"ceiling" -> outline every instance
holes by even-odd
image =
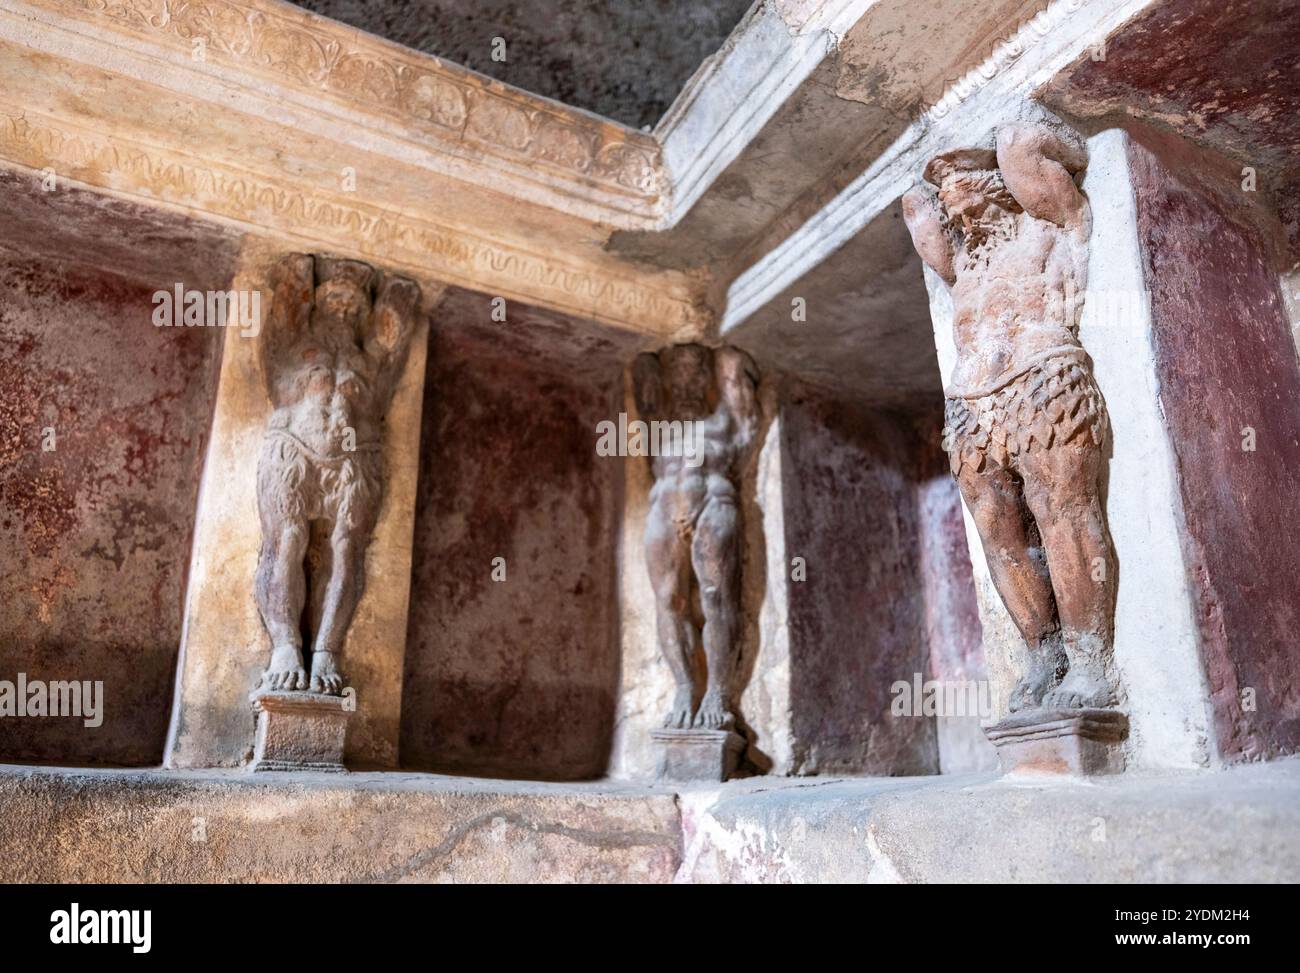
[[[295,0],[296,5],[412,48],[460,64],[498,80],[638,128],[655,125],[704,59],[716,52],[750,6],[752,0],[529,0],[523,4],[517,0]],[[505,61],[493,60],[494,39],[505,40]]]

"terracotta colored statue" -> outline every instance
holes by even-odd
[[[1035,706],[1102,707],[1114,704],[1114,685],[1109,669],[1115,571],[1100,487],[1108,415],[1077,334],[1087,270],[1090,210],[1075,181],[1088,162],[1084,142],[1068,128],[1047,122],[1003,126],[997,133],[995,149],[964,149],[941,154],[929,162],[923,176],[938,192],[918,185],[903,197],[904,216],[919,255],[951,287],[957,360],[947,392],[945,444],[954,474],[979,531],[993,581],[1028,646],[1030,663],[1008,701],[1013,711]]]
[[[644,422],[682,422],[684,448],[662,448],[653,460],[655,477],[645,535],[647,563],[655,592],[659,647],[675,679],[676,694],[663,726],[671,728],[729,729],[735,723],[730,698],[736,655],[740,605],[741,520],[739,482],[758,430],[757,371],[751,359],[741,350],[686,344],[639,356],[634,367],[637,403]],[[701,641],[707,676],[702,694],[696,680]],[[697,604],[702,630],[692,607]]]
[[[383,487],[381,444],[384,420],[417,320],[420,290],[413,280],[378,273],[365,263],[295,254],[282,259],[272,274],[273,297],[268,324],[261,336],[259,350],[273,412],[268,422],[258,472],[258,500],[262,537],[254,594],[272,645],[271,661],[261,679],[264,690],[302,690],[337,695],[344,687],[338,659],[364,585],[364,556],[379,510]],[[310,676],[303,655],[303,613],[309,602]]]

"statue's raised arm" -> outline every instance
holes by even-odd
[[[1078,227],[1087,220],[1087,203],[1075,182],[1075,176],[1087,166],[1087,147],[1078,134],[1064,127],[1037,122],[1011,124],[1000,127],[997,132],[997,163],[1007,188],[1027,214],[1063,227]]]
[[[313,255],[294,253],[281,258],[270,270],[269,280],[272,297],[267,324],[257,340],[257,353],[268,395],[274,407],[284,406],[291,393],[284,385],[284,380],[292,380],[296,367],[290,350],[309,334],[314,303],[315,273]]]
[[[714,365],[719,397],[719,407],[725,409],[733,423],[733,444],[740,453],[747,454],[755,441],[760,423],[760,412],[757,396],[758,370],[751,357],[741,349],[729,345],[714,351]]]
[[[902,213],[916,249],[923,262],[933,270],[950,286],[956,282],[954,255],[957,242],[947,226],[942,207],[934,192],[922,185],[917,185],[904,194],[902,201]]]
[[[386,406],[400,377],[405,364],[411,338],[418,324],[421,289],[416,282],[408,278],[385,273],[379,282],[372,311],[366,323],[362,343],[367,356],[374,364],[377,386],[382,404]]]

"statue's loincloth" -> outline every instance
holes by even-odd
[[[944,439],[954,477],[967,467],[977,472],[993,469],[1014,469],[1020,455],[1073,442],[1082,437],[1100,447],[1107,432],[1107,416],[1104,401],[1091,373],[1088,357],[1082,348],[1065,346],[1039,354],[1026,366],[976,391],[947,391]]]
[[[259,469],[259,506],[269,505],[282,515],[294,520],[322,518],[358,526],[372,523],[382,494],[382,455],[379,443],[360,443],[354,450],[335,455],[321,454],[288,430],[272,427],[267,429]]]

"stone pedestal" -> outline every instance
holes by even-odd
[[[985,729],[985,733],[996,748],[1003,773],[1024,772],[1067,774],[1083,776],[1117,773],[1125,769],[1121,744],[1128,731],[1128,717],[1116,710],[1094,709],[1039,709],[1019,712]]]
[[[660,729],[651,732],[651,737],[659,751],[657,779],[664,782],[725,781],[736,771],[744,745],[744,739],[733,731],[692,729],[688,730]]]
[[[354,697],[343,697],[304,692],[259,692],[250,697],[257,712],[257,720],[253,762],[250,771],[285,771],[308,770],[331,772],[345,772],[344,755],[348,720],[355,707]]]

